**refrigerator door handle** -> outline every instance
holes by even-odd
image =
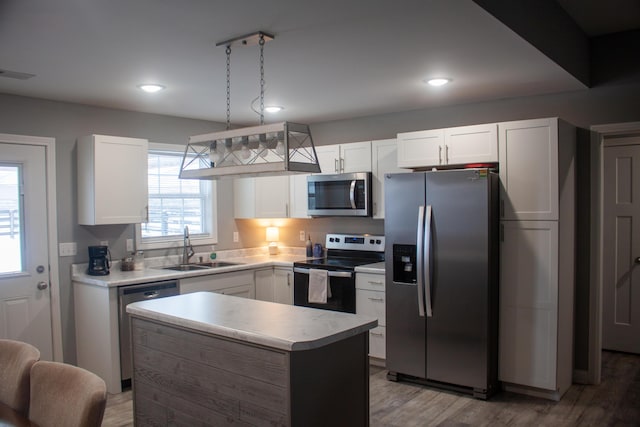
[[[431,235],[432,213],[432,206],[427,204],[426,211],[426,220],[424,226],[424,244],[425,252],[424,263],[425,275],[424,273],[425,281],[425,289],[424,293],[425,295],[424,299],[426,303],[426,317],[432,317],[431,290],[431,261],[432,242]]]
[[[349,195],[351,207],[352,209],[356,209],[355,193],[356,181],[357,180],[352,180],[350,186],[350,190]]]
[[[416,284],[417,288],[418,306],[420,317],[425,317],[424,296],[423,252],[424,236],[425,225],[424,218],[425,207],[421,205],[418,210],[417,237],[417,251],[416,255],[417,273],[417,280]]]

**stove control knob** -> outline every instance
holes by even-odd
[[[335,238],[335,240],[338,244],[340,242],[340,238]]]
[[[381,240],[379,239],[378,239],[376,240],[376,244],[379,244],[377,245],[381,244]]]
[[[370,239],[369,242],[369,244],[374,244],[374,240],[372,239]]]

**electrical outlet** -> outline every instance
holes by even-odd
[[[77,243],[75,242],[69,242],[67,243],[59,243],[59,256],[63,257],[64,256],[73,256],[77,255]]]
[[[126,251],[129,252],[133,252],[134,250],[133,239],[126,239]]]
[[[105,240],[106,241],[100,241],[100,245],[103,246],[109,246],[109,242]]]
[[[239,242],[239,232],[235,231],[233,233],[233,242],[235,243]]]
[[[299,232],[299,239],[300,241],[304,241],[306,240],[305,231],[304,232],[303,230]]]

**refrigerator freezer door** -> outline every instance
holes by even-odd
[[[431,289],[432,317],[427,318],[426,349],[427,355],[427,379],[481,389],[486,388],[488,373],[488,359],[487,348],[489,325],[489,295],[490,221],[490,174],[483,174],[476,170],[426,172],[426,203],[432,207],[432,252],[433,267]]]
[[[415,283],[394,282],[394,265],[398,268],[404,264],[400,262],[394,262],[394,246],[398,255],[401,249],[406,252],[407,247],[418,247],[417,230],[419,218],[418,212],[425,200],[425,173],[412,173],[408,174],[386,175],[385,180],[385,237],[387,242],[385,257],[387,263],[386,267],[386,330],[387,334],[386,345],[387,352],[386,365],[391,372],[402,373],[426,379],[426,353],[425,344],[426,326],[425,317],[421,317],[419,311],[417,278]],[[395,277],[408,277],[397,271]],[[416,264],[421,261],[416,258]]]

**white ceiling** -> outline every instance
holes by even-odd
[[[283,0],[0,0],[0,69],[36,74],[29,80],[0,78],[0,92],[90,105],[225,122],[225,51],[215,43],[260,30],[276,35],[265,47],[266,104],[283,105],[286,110],[276,116],[266,115],[266,122],[286,120],[306,123],[510,97],[580,90],[585,90],[585,86],[470,0],[327,0],[319,1]],[[251,100],[259,95],[259,50],[256,46],[235,48],[231,55],[231,121],[236,124],[257,124],[259,118],[250,108]],[[135,87],[146,81],[167,85],[167,90],[149,96]],[[453,83],[441,88],[427,87],[421,80],[434,76],[451,77]],[[566,9],[570,11],[572,0],[562,0]]]

